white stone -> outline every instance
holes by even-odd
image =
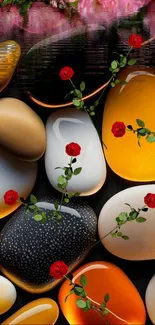
[[[146,306],[148,314],[153,324],[155,324],[155,274],[151,279],[147,287],[145,297]]]
[[[131,260],[148,260],[155,259],[155,209],[150,209],[146,212],[141,212],[140,216],[148,219],[143,223],[139,223],[135,221],[129,222],[121,226],[121,232],[129,237],[129,240],[124,240],[120,237],[113,238],[109,235],[101,241],[106,249],[115,255],[124,259]],[[98,229],[100,238],[101,238],[114,229],[117,224],[115,220],[121,212],[131,212],[130,208],[124,203],[127,203],[131,205],[131,207],[136,209],[141,208],[145,205],[144,201],[144,197],[149,193],[155,194],[155,185],[143,185],[129,188],[118,193],[108,200],[101,210],[98,223]]]
[[[2,276],[0,276],[0,314],[2,314],[9,310],[11,308],[15,301],[17,296],[16,290],[13,284],[6,278]]]
[[[20,197],[22,197],[27,198],[28,196],[31,192],[35,183],[37,174],[37,163],[35,162],[25,162],[13,157],[5,151],[0,148],[0,218],[2,218],[14,211],[17,207],[18,206],[10,206],[5,204],[4,201],[4,193],[11,189],[16,191],[18,192]]]
[[[81,172],[78,176],[73,176],[69,183],[67,188],[68,192],[80,192],[82,196],[85,196],[93,194],[99,190],[105,182],[106,176],[106,166],[101,143],[97,132],[90,119],[86,113],[73,108],[63,109],[51,114],[47,121],[46,127],[47,137],[47,147],[45,155],[45,165],[48,178],[53,187],[57,189],[57,180],[63,171],[54,168],[59,167],[63,167],[68,165],[70,158],[65,152],[65,146],[71,142],[77,143],[82,147],[81,154],[77,158],[77,162],[73,165],[74,169],[78,167],[83,167]]]

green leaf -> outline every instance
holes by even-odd
[[[115,88],[113,87],[115,87],[115,83],[113,82],[111,82],[111,87]]]
[[[58,210],[59,204],[58,206],[58,201],[55,201],[54,204],[55,209]]]
[[[123,85],[125,85],[129,82],[125,81],[122,81],[121,84]]]
[[[136,119],[136,121],[138,125],[139,126],[143,128],[145,127],[145,123],[141,120],[140,119]]]
[[[136,64],[137,60],[135,59],[131,59],[128,61],[128,65],[131,65],[129,66]]]
[[[69,198],[64,198],[64,202],[67,203],[69,203],[70,199],[69,201]]]
[[[84,311],[82,312],[87,312],[89,309],[87,305],[86,307],[82,309]]]
[[[116,60],[114,60],[113,62],[112,60],[111,67],[113,70],[117,68],[118,65]]]
[[[69,200],[70,199],[75,195],[73,193],[69,193],[68,196]]]
[[[83,300],[78,300],[80,299],[76,300],[76,304],[78,307],[82,309],[86,307],[87,306],[85,301]]]
[[[31,193],[30,197],[30,201],[34,204],[38,203],[37,202],[37,198],[33,195]]]
[[[143,129],[138,130],[138,134],[142,135],[140,136],[145,136],[147,133],[145,128],[141,128]]]
[[[80,174],[80,173],[82,169],[80,166],[78,169],[77,167],[74,171],[74,175],[76,175]]]
[[[80,277],[80,282],[83,287],[85,287],[87,284],[87,279],[85,275],[83,273]]]
[[[131,208],[131,205],[127,203],[124,204],[128,206]]]
[[[155,136],[154,135],[150,136],[152,135],[149,136],[145,139],[150,143],[151,143],[155,142]]]
[[[101,312],[105,315],[106,315],[110,312],[106,309],[105,309]]]
[[[110,297],[108,293],[107,293],[104,298],[104,301],[107,303],[110,299]]]
[[[76,197],[80,196],[81,193],[77,192],[75,193],[74,194],[75,198]]]
[[[134,220],[137,218],[138,213],[136,212],[130,212],[129,216],[130,215],[133,221]]]
[[[90,112],[90,116],[94,116],[95,114],[95,112]]]
[[[59,212],[57,215],[57,219],[60,220],[62,219],[62,216]]]
[[[99,100],[96,100],[94,103],[94,107],[97,107],[99,104]]]
[[[128,240],[130,238],[128,236],[124,235],[121,237],[125,240]]]
[[[103,310],[106,306],[106,303],[104,302],[103,301],[100,305],[100,306]]]
[[[125,212],[121,212],[119,215],[119,220],[124,221],[126,221],[127,217],[127,213]]]
[[[86,302],[88,309],[91,309],[91,302],[92,301],[88,300]]]
[[[117,237],[117,233],[113,233],[111,234],[112,238],[116,238]]]
[[[94,111],[95,107],[94,106],[90,106],[90,111]]]
[[[34,211],[36,208],[36,206],[34,205],[28,205],[28,209],[31,211]]]
[[[127,63],[127,58],[125,57],[121,57],[120,60],[120,66],[121,68],[125,66]]]
[[[115,81],[115,84],[119,84],[120,82],[119,78],[118,80],[117,78]]]
[[[122,235],[122,232],[118,232],[117,235],[119,237],[123,236]]]
[[[142,217],[138,217],[136,220],[136,222],[141,223],[145,222],[147,219]]]
[[[83,91],[85,90],[85,82],[82,81],[80,85],[80,90]]]
[[[80,286],[75,286],[75,288],[78,293],[82,293],[83,292],[83,288],[79,287]]]
[[[63,185],[65,182],[66,181],[64,176],[62,175],[61,174],[58,178],[58,184]]]
[[[34,216],[34,220],[37,221],[41,221],[43,218],[41,214],[37,214],[35,215]]]
[[[76,89],[74,91],[75,96],[77,96],[80,100],[82,98],[82,94],[80,90]]]
[[[80,106],[80,102],[79,99],[74,98],[73,101],[74,106],[79,107]]]

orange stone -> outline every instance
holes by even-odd
[[[155,130],[155,69],[148,68],[128,67],[123,69],[119,75],[119,79],[122,81],[126,80],[127,84],[125,85],[119,84],[110,90],[105,103],[102,130],[102,141],[107,145],[108,151],[104,146],[104,151],[107,162],[111,169],[118,175],[126,179],[139,182],[144,181],[155,181],[155,165],[154,161],[155,157],[155,143],[150,143],[145,140],[146,136],[140,138],[140,142],[141,148],[138,144],[137,134],[132,132],[127,131],[123,137],[116,137],[111,133],[112,125],[116,122],[124,122],[125,126],[130,125],[135,129],[139,128],[135,119],[143,120],[146,128],[150,129],[153,133]]]
[[[58,306],[54,300],[47,298],[40,298],[29,303],[20,309],[2,323],[1,325],[9,325],[13,324],[18,325],[16,324],[25,325],[54,325],[58,318],[59,314],[59,310]]]
[[[87,277],[88,282],[85,289],[90,300],[94,302],[99,307],[100,303],[104,301],[104,297],[108,292],[110,299],[107,304],[107,308],[110,312],[106,315],[107,323],[94,311],[90,310],[86,312],[76,306],[77,295],[73,294],[69,296],[65,304],[65,297],[69,294],[71,287],[68,280],[65,280],[60,289],[59,294],[59,303],[62,311],[69,324],[74,325],[100,324],[119,325],[145,325],[146,315],[145,308],[142,300],[137,290],[133,284],[121,269],[111,263],[105,262],[93,262],[83,266],[73,273],[73,282],[80,284],[79,279],[82,273]]]

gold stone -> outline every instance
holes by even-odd
[[[19,44],[14,41],[10,40],[8,41],[7,41],[0,43],[0,91],[1,91],[7,86],[11,79],[20,57],[21,51]]]

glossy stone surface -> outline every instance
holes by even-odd
[[[44,153],[46,145],[46,140],[44,124],[38,115],[27,105],[23,102],[17,99],[13,98],[2,98],[0,101],[0,144],[6,149],[13,155],[20,159],[27,161],[35,161],[39,159]],[[11,122],[11,127],[9,126]]]
[[[25,214],[25,208],[23,207],[11,218],[2,230],[0,234],[0,263],[2,266],[2,272],[13,282],[25,290],[34,293],[41,293],[49,290],[58,284],[60,280],[55,281],[54,279],[49,276],[50,265],[57,260],[63,260],[70,268],[72,270],[82,261],[87,254],[90,247],[95,241],[97,222],[95,214],[91,208],[81,201],[73,200],[66,206],[62,206],[61,211],[63,218],[58,222],[52,219],[47,220],[45,223],[40,223],[35,221],[32,213]],[[44,198],[38,199],[38,206],[46,211],[47,215],[54,209],[54,205],[50,202],[54,202],[54,198],[42,197]]]
[[[40,298],[29,303],[20,309],[2,323],[1,325],[9,325],[14,324],[19,325],[17,324],[28,325],[54,325],[59,315],[59,310],[58,306],[54,300],[47,298]]]
[[[150,209],[146,212],[141,211],[140,216],[147,219],[144,223],[139,223],[134,220],[125,224],[121,226],[121,232],[129,237],[129,240],[124,240],[120,237],[114,238],[110,235],[103,239],[102,242],[106,249],[110,251],[113,254],[124,259],[131,260],[148,260],[155,259],[155,238],[154,234],[155,220],[155,209]],[[129,188],[118,193],[108,200],[102,209],[99,216],[98,225],[98,229],[100,238],[102,238],[112,230],[114,229],[117,224],[115,220],[121,212],[125,212],[129,213],[132,210],[124,203],[127,203],[137,210],[145,206],[144,197],[149,193],[155,193],[155,185],[143,185]]]
[[[77,157],[77,161],[74,165],[74,168],[82,167],[82,171],[79,175],[72,177],[67,188],[68,192],[78,192],[85,196],[93,194],[99,190],[105,182],[106,176],[106,166],[100,141],[97,132],[87,114],[74,108],[63,109],[51,114],[46,124],[47,140],[47,145],[45,157],[45,165],[48,178],[53,187],[57,188],[57,179],[60,174],[60,170],[55,168],[60,166],[65,167],[70,161],[70,157],[65,152],[65,146],[71,142],[78,143],[81,147],[81,154]]]
[[[11,206],[5,204],[4,200],[4,196],[5,192],[11,189],[13,189],[19,193],[20,197],[24,197],[26,199],[31,192],[35,183],[37,174],[37,164],[36,162],[30,163],[24,161],[20,161],[20,160],[13,157],[11,155],[1,148],[0,149],[0,177],[1,181],[0,186],[0,218],[2,218],[10,214],[20,206],[20,203],[16,203],[15,205]]]
[[[149,282],[146,290],[145,299],[147,311],[151,320],[154,325],[155,323],[155,275],[154,275]]]
[[[148,68],[143,69],[134,67],[128,67],[121,72],[119,78],[122,81],[126,80],[127,84],[125,85],[119,84],[115,87],[111,89],[106,100],[103,118],[102,134],[102,138],[109,150],[104,149],[105,156],[108,164],[113,171],[120,176],[126,179],[136,181],[151,181],[155,180],[155,166],[154,162],[155,152],[155,143],[150,143],[146,141],[144,136],[140,141],[141,147],[138,146],[137,136],[131,132],[127,132],[123,137],[115,138],[111,131],[112,125],[117,121],[122,122],[126,125],[132,125],[134,130],[138,128],[136,121],[136,119],[140,119],[144,121],[146,127],[152,131],[154,131],[155,121],[154,109],[155,105],[155,70]]]
[[[73,273],[73,282],[80,284],[79,279],[81,274],[84,274],[87,278],[88,282],[85,288],[87,295],[98,307],[102,301],[107,292],[110,296],[110,299],[107,305],[109,312],[106,316],[109,325],[136,325],[144,325],[146,316],[144,304],[136,288],[122,270],[116,266],[110,263],[101,261],[95,261],[97,262],[92,262],[81,267]],[[85,312],[76,306],[76,300],[77,296],[73,295],[69,296],[65,304],[65,297],[69,294],[70,290],[69,280],[65,280],[60,289],[59,294],[59,302],[61,309],[69,324],[74,325],[83,325],[106,324],[102,318],[92,310]]]
[[[14,304],[17,295],[16,290],[14,286],[9,280],[2,276],[0,276],[0,314],[2,314],[9,310],[12,306]]]
[[[11,79],[17,64],[20,57],[21,52],[19,44],[14,41],[10,40],[0,43],[0,91],[2,91],[8,84]]]

